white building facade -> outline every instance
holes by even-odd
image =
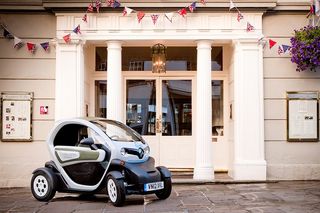
[[[229,11],[229,1],[222,2],[208,1],[206,5],[199,5],[195,13],[188,13],[185,18],[176,13],[171,23],[165,16],[166,12],[174,11],[189,4],[188,0],[163,4],[161,0],[151,4],[146,1],[122,1],[122,5],[145,12],[145,16],[139,24],[135,13],[123,17],[122,11],[110,8],[97,13],[88,13],[88,22],[82,21],[83,9],[88,2],[58,4],[54,1],[48,1],[43,4],[46,9],[54,11],[54,15],[45,15],[48,20],[37,20],[41,24],[50,23],[54,28],[54,38],[51,51],[47,57],[38,52],[33,56],[26,54],[16,57],[13,52],[1,53],[1,60],[4,64],[0,78],[0,91],[27,91],[35,93],[33,120],[34,142],[26,143],[0,142],[0,149],[2,164],[0,186],[22,186],[27,185],[33,168],[44,164],[48,157],[46,153],[45,138],[55,120],[72,117],[99,116],[117,120],[127,124],[143,135],[151,148],[151,154],[159,165],[164,165],[175,171],[192,171],[194,180],[213,180],[215,172],[225,172],[235,180],[302,179],[320,179],[320,160],[317,153],[320,149],[319,143],[290,143],[286,141],[286,91],[320,91],[319,73],[296,73],[288,55],[278,56],[276,50],[264,48],[260,39],[264,37],[276,39],[287,44],[292,31],[303,26],[307,23],[304,15],[308,7],[307,2],[291,3],[280,1],[265,0],[256,2],[247,1],[235,2],[245,19],[239,22],[236,11]],[[167,47],[167,69],[165,73],[153,73],[151,66],[151,47],[159,42]],[[25,170],[13,171],[20,166],[12,160],[17,156],[26,160]],[[62,37],[71,32],[79,24],[82,34],[71,34],[71,41],[66,43]],[[44,116],[37,112],[39,105],[49,105],[49,114]],[[9,24],[18,22],[12,15],[3,14],[1,19]],[[14,61],[25,64],[25,70],[32,70],[33,74],[21,73]],[[42,69],[34,68],[41,64],[52,67],[48,75],[41,73]],[[31,152],[35,149],[43,151],[32,157],[23,153],[21,149]],[[151,16],[155,11],[160,15],[155,25],[152,21]],[[254,26],[254,30],[247,32],[247,22]],[[11,172],[24,178],[15,179]],[[26,32],[25,39],[38,39],[29,36]],[[10,48],[2,39],[3,48]],[[298,21],[294,23],[290,21],[293,17]],[[277,22],[281,25],[274,26],[273,22]],[[12,155],[4,154],[9,152],[16,153]],[[39,19],[35,17],[26,21]],[[269,10],[276,13],[270,15]],[[35,62],[31,57],[39,59]]]

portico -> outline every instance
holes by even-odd
[[[185,19],[181,17],[176,22],[170,23],[165,19],[159,20],[155,26],[150,22],[137,23],[134,17],[124,17],[119,14],[102,14],[89,16],[88,24],[81,22],[81,14],[59,13],[57,17],[57,37],[61,38],[75,25],[80,24],[82,35],[73,34],[71,43],[67,44],[61,39],[56,42],[56,119],[81,116],[95,116],[94,79],[107,79],[107,118],[118,120],[126,123],[128,114],[129,99],[138,99],[131,95],[133,91],[137,91],[137,84],[145,90],[155,91],[154,103],[149,101],[146,107],[149,114],[153,114],[148,128],[155,128],[154,132],[150,131],[144,136],[151,147],[151,151],[157,162],[164,163],[172,168],[192,168],[194,172],[194,179],[214,180],[214,170],[226,170],[235,180],[266,180],[266,165],[264,153],[263,95],[262,54],[262,48],[258,41],[262,36],[262,13],[247,14],[256,28],[253,32],[247,32],[244,24],[236,22],[235,14],[228,13],[192,14]],[[160,42],[167,46],[183,46],[196,48],[197,65],[196,70],[173,72],[168,71],[164,74],[157,74],[150,72],[130,72],[122,68],[122,59],[124,47],[148,47]],[[170,118],[165,95],[174,89],[183,91],[183,95],[173,92],[170,97],[180,98],[181,106],[187,107],[181,111],[182,115],[189,113],[191,117],[183,117],[190,122],[189,131],[165,132],[164,127],[166,122],[164,116]],[[223,79],[224,91],[223,114],[224,122],[223,133],[214,138],[212,134],[212,99],[213,93],[212,80]],[[107,72],[95,72],[94,55],[96,46],[105,47],[107,51]],[[212,49],[216,46],[221,46],[223,50],[223,66],[221,74],[212,72]],[[219,151],[223,162],[226,166],[219,168],[217,156]],[[172,120],[175,115],[180,116],[179,106],[172,110]],[[138,110],[143,111],[144,107],[136,101]],[[257,131],[250,131],[249,125],[254,126]],[[160,129],[150,124],[158,125],[157,118],[159,122]],[[135,82],[135,90],[129,90],[129,85],[133,88]]]

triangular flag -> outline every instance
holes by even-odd
[[[74,28],[73,32],[77,34],[81,34],[80,27],[80,25],[79,25],[75,28]]]
[[[14,37],[14,48],[17,48],[18,49],[22,47],[23,43],[21,39],[15,36]]]
[[[307,13],[307,17],[308,19],[310,15],[314,15],[315,13],[315,5],[310,5],[310,9],[308,15]]]
[[[49,42],[43,42],[45,43],[40,43],[41,47],[46,51],[50,50],[49,49]]]
[[[94,11],[93,4],[91,3],[88,5],[87,12],[93,12]]]
[[[230,4],[229,9],[230,10],[236,7],[235,6],[235,5],[232,0],[230,0]]]
[[[247,27],[246,31],[249,32],[254,30],[254,28],[248,21],[247,23]]]
[[[206,3],[206,1],[204,0],[200,0],[200,1],[204,6]]]
[[[134,10],[128,7],[124,7],[123,14],[123,16],[129,16],[133,11]]]
[[[106,4],[107,2],[107,6],[112,7],[114,2],[114,0],[107,0]]]
[[[35,53],[36,48],[36,44],[28,42],[27,43],[27,47],[28,51],[32,52],[30,53]]]
[[[179,10],[178,13],[183,17],[185,17],[187,15],[187,11],[186,8],[183,8]]]
[[[152,14],[151,17],[154,25],[155,25],[159,16],[160,15],[154,14]]]
[[[63,36],[64,41],[67,43],[69,43],[71,40],[70,36],[72,35],[70,34],[66,34],[68,35]]]
[[[262,44],[263,50],[265,48],[267,41],[266,43],[266,39],[265,41],[263,36],[262,39],[261,37],[258,41],[259,44]]]
[[[194,2],[190,5],[189,5],[188,9],[189,7],[190,12],[193,12],[196,8],[196,2]]]
[[[3,36],[8,39],[14,39],[13,35],[5,28],[4,28],[3,32]]]
[[[237,17],[237,21],[240,22],[240,20],[242,20],[244,18],[240,11],[238,11]]]
[[[292,46],[287,45],[282,45],[282,48],[285,54],[291,47]]]
[[[269,48],[271,49],[277,42],[270,39],[269,40]]]
[[[165,17],[172,23],[172,21],[174,14],[175,13],[171,12],[169,13],[165,13]]]
[[[83,16],[82,20],[87,23],[87,13]]]
[[[141,11],[138,11],[137,15],[138,21],[139,24],[145,15],[145,13]]]
[[[281,47],[280,45],[278,48],[278,55],[282,54],[283,52],[282,48]]]
[[[95,6],[98,13],[99,13],[100,8],[102,3],[101,2],[100,0],[96,0],[95,2]]]
[[[121,6],[121,5],[119,1],[115,0],[113,3],[112,7],[115,8],[117,8]]]

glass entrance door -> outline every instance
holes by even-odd
[[[193,161],[195,152],[192,132],[193,108],[192,78],[157,77],[148,79],[126,79],[126,124],[134,129],[144,137],[151,147],[151,155],[156,159],[156,163],[165,165],[172,168],[189,168],[193,166]]]

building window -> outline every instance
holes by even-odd
[[[95,52],[95,67],[96,71],[107,71],[107,47],[96,47]]]
[[[222,71],[223,69],[223,48],[221,47],[212,47],[211,52],[211,70],[214,71]]]
[[[197,52],[196,47],[167,47],[166,52],[166,71],[196,71],[197,67]],[[152,62],[151,47],[122,47],[122,71],[152,71]]]
[[[95,82],[95,116],[97,117],[101,117],[106,118],[107,116],[107,81],[105,80],[98,80],[96,81]]]
[[[212,135],[215,136],[223,136],[223,127],[224,129],[223,122],[223,107],[224,109],[223,102],[223,80],[213,80],[211,81],[212,89]]]

